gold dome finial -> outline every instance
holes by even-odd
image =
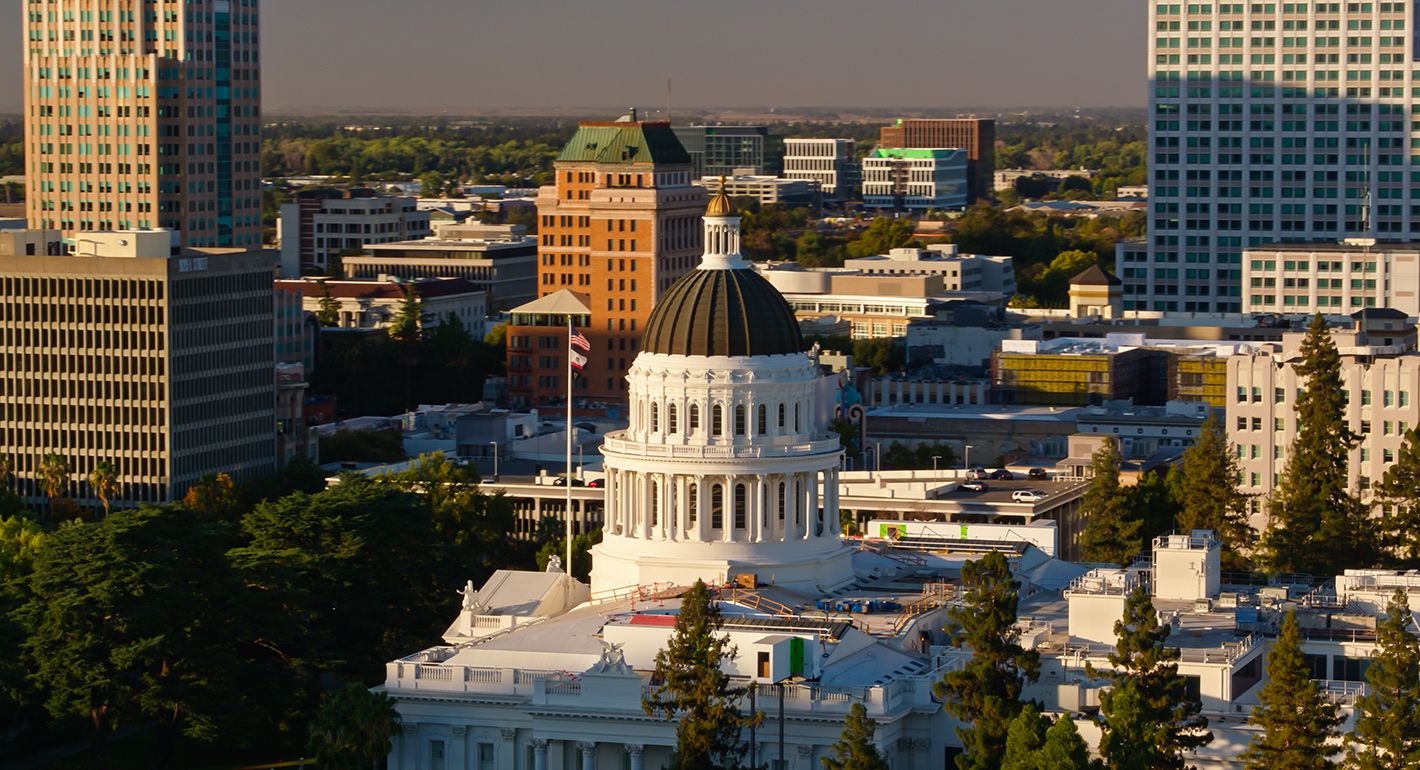
[[[720,178],[720,185],[718,193],[712,197],[707,207],[706,216],[725,217],[734,215],[735,211],[732,203],[725,191],[725,178],[722,174]]]

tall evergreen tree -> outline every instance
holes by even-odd
[[[1040,752],[1045,743],[1047,730],[1050,723],[1044,719],[1033,704],[1026,702],[1009,726],[1007,740],[999,770],[1044,770],[1040,764]]]
[[[1420,563],[1420,434],[1414,428],[1406,432],[1404,442],[1393,464],[1386,471],[1374,488],[1375,499],[1386,506],[1388,513],[1377,522],[1381,542],[1386,552],[1394,557],[1404,566],[1413,567]]]
[[[956,760],[959,770],[989,770],[995,767],[1004,751],[1010,722],[1021,709],[1020,697],[1025,681],[1035,679],[1039,672],[1039,653],[1023,649],[1019,643],[1019,631],[1016,627],[1019,583],[1014,580],[1005,557],[996,551],[965,565],[962,572],[963,602],[949,611],[949,617],[958,627],[953,640],[970,648],[974,653],[962,669],[947,673],[933,688],[934,694],[945,703],[945,709],[966,726],[957,731],[965,750]]]
[[[1091,674],[1112,680],[1113,687],[1101,697],[1101,712],[1105,719],[1100,751],[1109,770],[1181,770],[1186,766],[1183,754],[1211,741],[1206,718],[1200,716],[1201,704],[1197,697],[1189,694],[1185,680],[1178,672],[1179,649],[1166,646],[1170,627],[1160,624],[1147,586],[1142,583],[1128,594],[1123,616],[1113,627],[1118,639],[1113,653],[1108,658],[1113,667],[1111,672],[1099,672],[1090,667]]]
[[[341,307],[339,301],[334,298],[326,280],[320,280],[319,285],[321,291],[316,318],[321,325],[327,327],[334,327],[339,325],[339,320]]]
[[[1215,417],[1210,416],[1205,422],[1194,445],[1184,452],[1181,465],[1176,474],[1179,509],[1176,528],[1181,531],[1200,529],[1215,531],[1223,550],[1223,559],[1230,567],[1239,568],[1246,566],[1244,554],[1252,546],[1255,534],[1247,520],[1247,496],[1238,491],[1240,476],[1236,460],[1224,430]]]
[[[698,580],[685,596],[667,645],[656,654],[653,681],[656,689],[642,701],[646,714],[677,721],[677,744],[672,766],[675,770],[712,770],[741,768],[748,747],[741,738],[742,731],[762,721],[762,713],[742,714],[739,703],[747,695],[747,688],[735,686],[721,668],[722,662],[735,656],[736,648],[729,644],[729,637],[720,633],[723,622],[718,606],[703,582]]]
[[[1412,617],[1407,594],[1404,589],[1398,589],[1388,604],[1385,618],[1377,626],[1378,650],[1366,672],[1367,691],[1358,701],[1358,717],[1354,733],[1350,737],[1354,744],[1346,766],[1355,770],[1415,770],[1420,767],[1420,643],[1410,631]]]
[[[839,739],[832,748],[832,756],[822,758],[821,762],[825,770],[888,770],[888,765],[879,752],[874,742],[876,723],[868,716],[865,708],[861,702],[854,702],[847,715],[844,728]]]
[[[1122,459],[1117,444],[1110,439],[1094,453],[1092,460],[1093,476],[1081,501],[1081,511],[1087,521],[1081,536],[1081,546],[1086,560],[1091,561],[1126,565],[1142,550],[1143,544],[1139,532],[1141,523],[1131,508],[1127,492],[1121,487],[1119,466]]]
[[[1340,355],[1319,313],[1308,327],[1294,371],[1305,382],[1295,406],[1299,428],[1289,452],[1282,478],[1269,503],[1270,523],[1262,544],[1262,554],[1270,569],[1281,572],[1306,572],[1318,575],[1334,575],[1346,568],[1373,565],[1376,557],[1369,513],[1350,492],[1348,477],[1349,453],[1358,439],[1347,427],[1345,416],[1346,397],[1340,372]]]
[[[1260,705],[1254,709],[1248,721],[1264,730],[1246,750],[1245,757],[1247,770],[1328,770],[1336,765],[1330,758],[1335,749],[1327,745],[1328,739],[1336,736],[1336,729],[1341,720],[1334,705],[1329,702],[1312,680],[1302,651],[1298,626],[1294,612],[1287,612],[1278,638],[1267,658],[1265,683],[1260,692]]]
[[[1046,740],[1039,753],[1039,770],[1097,770],[1102,764],[1090,758],[1088,747],[1080,736],[1071,717],[1067,714],[1060,714],[1046,733]]]

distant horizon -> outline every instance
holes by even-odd
[[[903,104],[936,105],[917,109],[959,113],[965,104],[978,111],[1143,107],[1146,102],[1147,5],[1113,0],[1071,0],[1043,5],[1035,0],[945,1],[926,8],[906,0],[880,0],[869,8],[851,0],[724,0],[711,4],[674,0],[605,0],[582,4],[529,0],[514,4],[471,4],[461,0],[313,0],[268,2],[261,9],[264,111],[273,114],[347,114],[363,112],[469,115],[504,112],[564,114],[572,103],[589,112],[616,111],[632,104],[656,110],[665,106],[670,78],[673,112],[797,104],[799,110],[880,110]],[[12,20],[12,45],[0,45],[0,112],[21,110],[23,0],[0,0],[0,19]],[[1022,108],[1032,103],[1060,106]]]

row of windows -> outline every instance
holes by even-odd
[[[1400,391],[1382,390],[1382,406],[1387,407],[1398,406],[1402,408],[1408,407],[1410,403],[1410,395],[1408,391]],[[1263,403],[1263,388],[1255,386],[1251,387],[1237,386],[1236,391],[1236,403]],[[1282,404],[1286,402],[1286,388],[1276,387],[1273,390],[1273,404]],[[1371,406],[1373,402],[1372,391],[1364,389],[1361,393],[1361,406]],[[1350,391],[1342,390],[1342,400],[1348,404],[1350,400]],[[1295,396],[1298,400],[1303,396],[1304,388],[1298,387],[1295,391]]]
[[[768,404],[759,404],[755,409],[755,432],[747,435],[747,421],[748,411],[745,404],[736,404],[732,412],[733,424],[726,422],[724,405],[717,403],[711,405],[708,428],[711,436],[719,437],[731,433],[736,436],[770,436],[770,409]],[[791,410],[786,403],[779,403],[775,410],[777,430],[776,435],[800,432],[800,404],[794,403]],[[648,410],[644,404],[638,407],[638,423],[648,426],[651,434],[661,434],[661,404],[651,403]],[[671,436],[680,435],[682,427],[679,418],[679,404],[671,403],[665,407],[666,425],[665,435]],[[686,435],[701,435],[701,404],[690,403],[687,409]]]

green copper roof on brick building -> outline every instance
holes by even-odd
[[[560,162],[581,162],[638,164],[643,163],[672,164],[691,164],[691,158],[673,132],[668,122],[640,122],[619,121],[615,122],[583,122],[557,159]]]

